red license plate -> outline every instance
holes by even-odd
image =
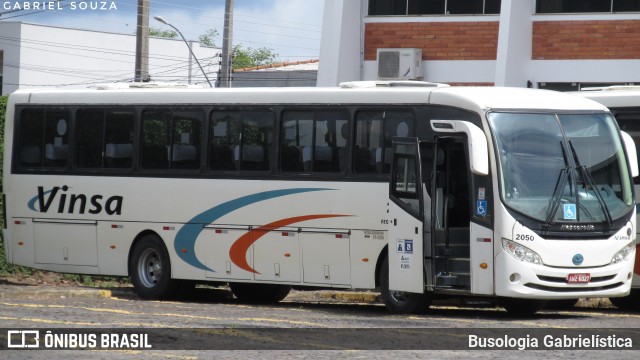
[[[580,283],[589,283],[591,278],[591,277],[590,273],[574,273],[568,275],[567,281],[569,284]]]

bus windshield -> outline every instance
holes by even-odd
[[[545,225],[564,224],[607,223],[610,227],[613,220],[619,219],[632,210],[633,199],[631,182],[622,144],[613,116],[607,113],[578,114],[506,113],[494,112],[489,114],[489,119],[495,138],[498,163],[500,171],[500,188],[502,200],[509,208]]]

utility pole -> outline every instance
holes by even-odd
[[[221,70],[219,86],[222,87],[230,87],[230,79],[232,64],[231,65],[232,55],[233,21],[233,6],[234,0],[225,0],[225,11],[224,22],[221,66]]]
[[[136,35],[136,47],[135,70],[135,82],[146,82],[150,81],[149,74],[149,0],[138,0],[137,26]]]

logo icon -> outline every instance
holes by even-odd
[[[584,259],[583,255],[579,254],[577,254],[573,256],[572,260],[573,264],[577,266],[583,263]]]
[[[8,330],[7,335],[7,348],[39,348],[39,342],[40,338],[39,334],[39,330]]]

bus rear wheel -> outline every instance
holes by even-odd
[[[138,296],[144,299],[164,299],[175,295],[179,284],[176,280],[171,279],[171,266],[169,256],[163,241],[156,235],[149,234],[144,236],[137,242],[132,251],[129,267],[130,271],[131,281]]]
[[[518,316],[532,316],[540,310],[544,308],[547,302],[543,300],[528,299],[512,298],[502,298],[501,304],[510,314]]]
[[[230,283],[229,285],[233,293],[239,301],[250,303],[261,303],[263,304],[276,303],[284,299],[289,293],[292,287],[287,285],[266,284],[244,283]]]
[[[379,275],[379,280],[381,295],[386,307],[391,313],[398,314],[414,314],[425,313],[429,308],[432,298],[431,294],[421,294],[389,290],[389,273],[388,258],[385,258],[382,263]]]

